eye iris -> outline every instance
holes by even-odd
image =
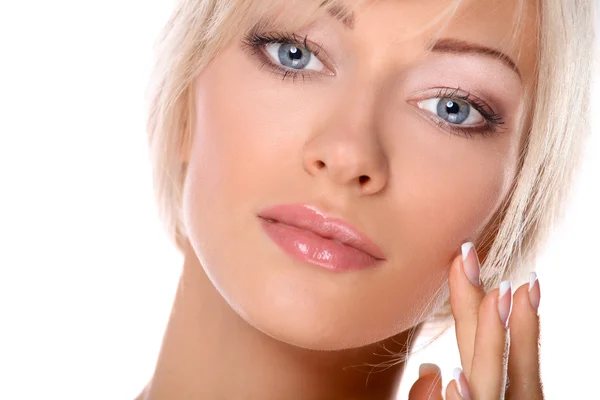
[[[438,115],[442,118],[452,123],[459,124],[463,122],[468,118],[470,111],[470,107],[468,104],[451,99],[445,98],[439,100],[437,108]]]
[[[281,64],[287,67],[297,69],[301,69],[307,66],[309,62],[311,57],[311,53],[292,44],[285,43],[280,46],[278,53],[278,56]]]

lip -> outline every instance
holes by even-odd
[[[360,269],[377,266],[386,259],[383,252],[371,239],[343,220],[328,216],[314,207],[303,204],[279,205],[262,210],[258,215],[262,226],[270,238],[286,252],[296,259],[332,270],[341,271]]]

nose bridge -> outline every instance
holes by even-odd
[[[359,187],[363,192],[375,192],[383,188],[387,180],[387,161],[380,141],[378,129],[376,103],[376,85],[365,81],[352,80],[340,93],[334,105],[325,113],[321,124],[312,134],[305,146],[304,155],[304,167],[312,175],[326,175],[330,181],[338,185],[351,185]]]
[[[378,146],[378,138],[373,97],[369,92],[369,88],[365,85],[352,85],[352,89],[344,93],[343,97],[326,123],[323,139],[329,148],[329,158],[336,157],[340,166],[345,165],[345,173],[351,173],[352,169],[364,169],[375,162],[379,154],[375,154]],[[332,164],[330,168],[335,168],[336,164]]]
[[[338,116],[331,122],[332,128],[338,127],[343,129],[345,128],[338,122],[345,121],[346,125],[351,128],[353,133],[357,133],[368,134],[372,127],[374,121],[375,107],[375,103],[373,86],[365,82],[362,83],[355,81],[344,90],[340,97],[340,99],[336,105],[334,115]]]

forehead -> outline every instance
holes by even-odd
[[[537,37],[538,31],[536,1],[531,0],[372,0],[358,4],[352,13],[356,29],[360,28],[371,29],[375,26],[380,26],[395,41],[408,46],[420,46],[427,48],[435,43],[436,39],[450,38],[495,50],[500,54],[506,55],[509,60],[515,64],[525,81],[529,81],[533,75],[537,58]]]

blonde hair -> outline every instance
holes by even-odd
[[[538,69],[527,121],[518,172],[510,192],[487,228],[474,244],[483,255],[481,277],[486,290],[496,287],[502,279],[522,279],[522,273],[533,269],[535,257],[555,222],[562,218],[569,188],[589,129],[589,102],[593,63],[592,50],[594,46],[593,27],[594,9],[593,0],[538,0]],[[193,80],[225,44],[237,33],[266,14],[274,20],[283,15],[281,4],[300,4],[292,22],[300,26],[316,13],[325,9],[338,14],[343,10],[330,0],[262,1],[242,0],[181,0],[176,8],[157,43],[157,60],[150,86],[150,103],[147,129],[153,169],[154,186],[160,214],[168,233],[180,251],[184,251],[187,238],[182,217],[182,191],[187,165],[182,161],[181,152],[191,143],[194,121]],[[448,300],[446,296],[437,316],[450,316]]]

